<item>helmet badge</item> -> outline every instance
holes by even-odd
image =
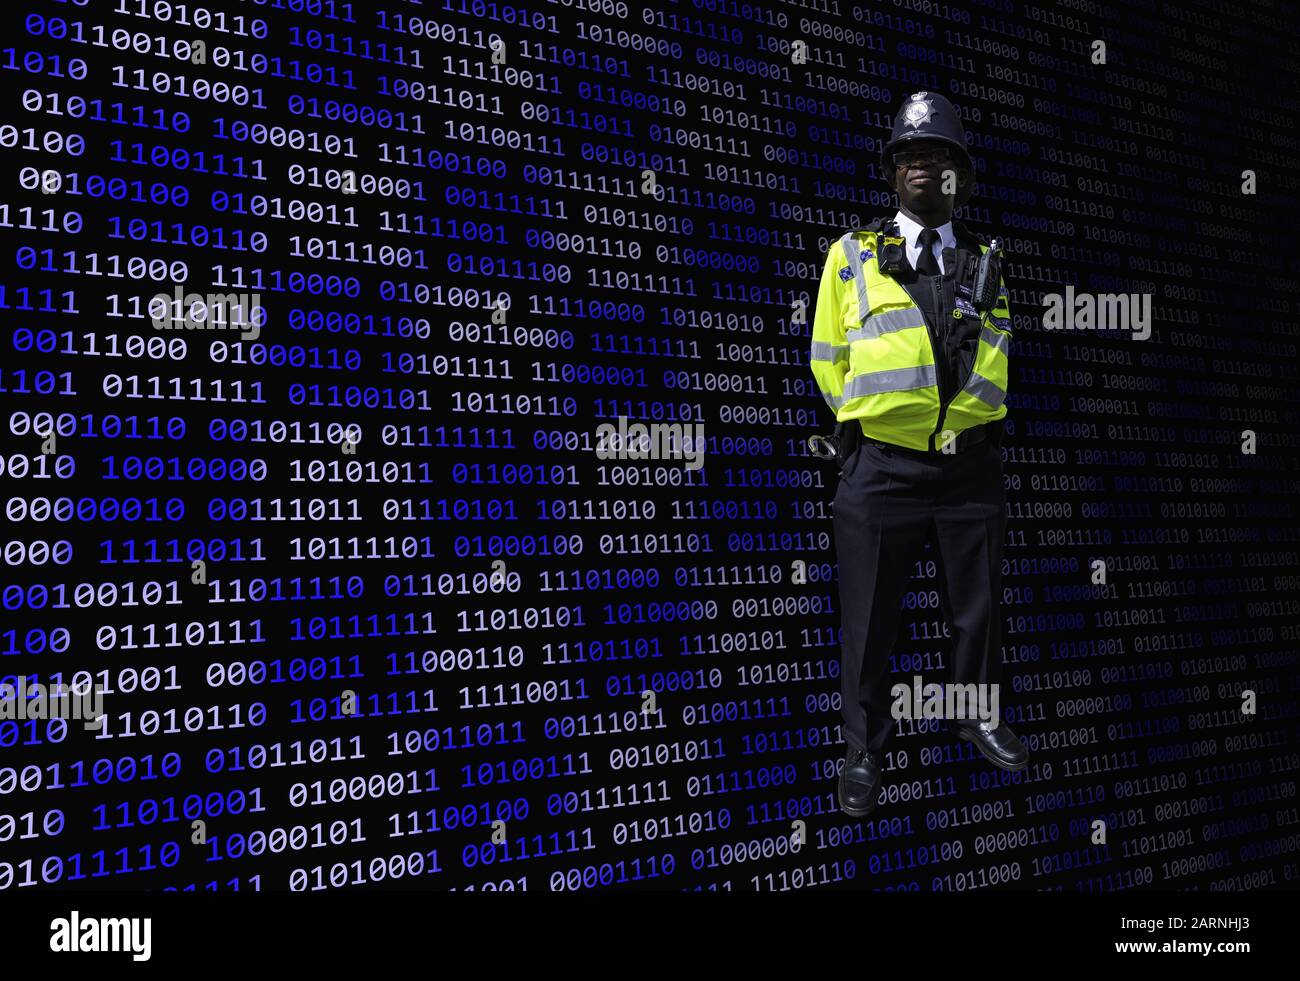
[[[929,92],[921,91],[911,95],[909,101],[903,110],[903,124],[916,128],[929,121],[932,111],[932,104],[924,98]]]

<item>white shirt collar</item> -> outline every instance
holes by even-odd
[[[895,219],[903,236],[907,239],[909,245],[915,244],[924,226],[900,209],[896,214]],[[936,229],[940,235],[940,246],[956,248],[956,241],[952,221],[950,220]]]
[[[925,227],[900,209],[895,216],[900,232],[905,239],[907,255],[912,267],[916,267],[920,251],[919,234]],[[951,220],[936,229],[940,236],[936,257],[942,270],[944,265],[941,253],[944,248],[956,248],[956,240],[952,222]]]

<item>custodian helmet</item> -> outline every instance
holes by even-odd
[[[975,186],[975,174],[973,162],[967,149],[964,127],[953,106],[944,96],[934,92],[921,91],[910,94],[895,116],[891,138],[883,148],[881,158],[881,175],[893,190],[895,168],[890,158],[892,154],[914,140],[938,141],[950,145],[971,175],[970,182],[959,188],[954,203],[955,209],[963,206],[973,193]]]

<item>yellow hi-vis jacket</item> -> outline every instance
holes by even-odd
[[[812,333],[811,369],[820,390],[839,421],[858,419],[866,436],[914,449],[939,449],[962,430],[1005,417],[1011,318],[1005,281],[1000,281],[996,306],[983,314],[976,356],[968,376],[954,393],[944,393],[948,402],[941,405],[935,365],[936,353],[921,310],[894,277],[880,272],[877,261],[879,233],[868,228],[849,232],[829,246],[819,286]]]

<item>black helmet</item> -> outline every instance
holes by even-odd
[[[891,138],[883,148],[881,158],[881,174],[886,183],[893,189],[895,168],[891,159],[892,153],[914,140],[937,141],[951,146],[971,175],[970,182],[958,190],[954,203],[954,208],[960,208],[971,196],[975,187],[975,173],[973,162],[967,149],[965,133],[962,123],[951,103],[942,95],[934,92],[921,91],[910,94],[895,116]]]

